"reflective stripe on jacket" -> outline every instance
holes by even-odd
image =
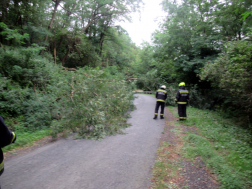
[[[162,89],[158,89],[156,93],[156,97],[157,101],[164,102],[165,102],[165,101],[167,97],[167,91],[161,88]]]
[[[177,93],[175,101],[177,101],[178,104],[187,104],[189,99],[189,94],[188,90],[186,90],[184,86],[181,86]]]

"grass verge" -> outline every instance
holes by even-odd
[[[10,151],[15,149],[24,147],[31,146],[33,143],[34,142],[46,137],[50,135],[50,129],[43,129],[45,130],[41,130],[33,132],[25,132],[15,131],[16,135],[17,135],[17,139],[15,143],[7,146],[2,149],[4,153],[5,152]]]
[[[180,186],[176,183],[180,183],[177,181],[181,179],[181,178],[178,172],[179,172],[180,167],[179,163],[180,161],[179,156],[175,155],[179,153],[180,149],[179,148],[181,147],[170,144],[167,142],[162,142],[159,147],[157,153],[157,157],[153,170],[153,177],[151,189],[155,189],[176,188],[180,188]]]
[[[15,118],[7,117],[4,121],[8,128],[9,129],[12,131],[14,131],[17,137],[17,139],[14,143],[2,148],[3,152],[6,152],[14,150],[20,148],[31,146],[35,143],[34,142],[42,139],[48,136],[50,136],[51,132],[51,128],[46,128],[46,127],[35,130],[28,129],[28,128],[24,126],[24,121],[22,116]]]
[[[167,139],[170,140],[173,132],[176,137],[171,140],[176,141],[176,145],[172,145],[161,141],[157,154],[156,162],[153,171],[153,179],[151,188],[155,189],[172,188],[186,188],[190,187],[186,181],[181,178],[182,174],[179,170],[184,170],[178,162],[183,159],[186,158],[188,162],[197,163],[196,158],[202,160],[208,168],[207,170],[214,179],[218,181],[218,186],[216,185],[215,187],[227,189],[252,189],[252,136],[249,130],[243,128],[236,123],[235,120],[225,119],[216,112],[187,107],[188,119],[182,122],[169,121],[173,118],[169,118],[168,122],[167,122],[169,130],[164,130],[163,134],[167,134]],[[169,111],[177,117],[178,117],[175,107],[168,107]],[[185,172],[185,175],[191,173]],[[187,130],[185,126],[189,126]],[[175,157],[176,153],[179,157]]]
[[[252,186],[252,142],[251,144],[252,135],[245,129],[236,124],[234,120],[224,119],[216,112],[187,107],[188,119],[182,123],[187,126],[193,126],[198,128],[198,134],[192,133],[188,133],[188,135],[184,137],[184,144],[183,148],[185,157],[193,159],[197,156],[200,156],[207,166],[215,171],[218,177],[218,181],[222,185],[219,187],[228,189],[251,188]]]

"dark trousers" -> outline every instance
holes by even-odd
[[[3,163],[4,159],[3,152],[1,148],[0,149],[0,166],[2,162]],[[0,177],[4,171],[3,165],[0,167]]]
[[[155,115],[158,115],[158,110],[160,105],[161,107],[161,111],[160,115],[163,116],[164,112],[165,102],[163,102],[157,101],[156,104],[155,111]]]
[[[188,105],[184,104],[178,104],[178,109],[179,119],[181,120],[185,120],[187,118],[186,111],[186,106]]]

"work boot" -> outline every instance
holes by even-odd
[[[157,115],[155,115],[153,119],[157,119]]]
[[[161,114],[160,119],[164,119],[164,118]]]

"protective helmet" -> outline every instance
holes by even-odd
[[[185,84],[186,83],[183,82],[179,83],[179,86],[185,86]]]
[[[166,89],[166,86],[164,85],[163,84],[160,88]]]

